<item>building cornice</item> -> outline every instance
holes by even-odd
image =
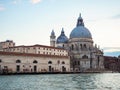
[[[24,53],[14,52],[8,52],[0,51],[0,55],[7,55],[20,56],[26,56],[39,57],[46,57],[59,58],[68,58],[70,56],[65,56],[55,55],[51,55],[39,54],[28,53]]]

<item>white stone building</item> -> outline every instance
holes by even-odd
[[[6,73],[31,73],[36,72],[34,73],[47,72],[69,72],[70,70],[70,66],[69,57],[67,56],[50,55],[36,54],[26,53],[10,52],[1,52],[0,50],[0,69],[1,73],[5,72]]]
[[[103,53],[99,48],[99,46],[98,48],[96,44],[94,47],[93,42],[92,36],[90,32],[84,25],[83,19],[82,18],[80,13],[80,16],[78,18],[76,27],[71,31],[69,39],[65,34],[63,28],[60,35],[57,39],[57,41],[55,37],[56,37],[54,31],[51,32],[51,34],[50,39],[51,37],[50,44],[51,46],[55,46],[60,48],[64,48],[64,49],[68,50],[68,51],[70,58],[70,66],[74,71],[78,71],[93,70],[97,70],[104,69],[104,64],[103,66],[104,60]]]
[[[4,41],[6,42],[1,42],[0,44],[3,43],[4,43],[2,50],[1,48],[0,55],[0,72],[3,73],[34,73],[51,72],[70,72],[70,61],[67,50],[60,48],[50,46],[40,45],[24,46],[25,45],[19,46],[10,46],[8,45],[12,45],[11,43],[15,43],[13,42],[9,42],[10,44],[9,44],[8,43],[6,47],[4,47],[8,41]]]

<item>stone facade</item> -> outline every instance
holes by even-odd
[[[3,73],[30,73],[37,72],[35,73],[46,72],[69,72],[70,70],[70,66],[69,62],[70,64],[69,58],[68,56],[64,56],[52,55],[34,54],[23,53],[11,52],[0,52],[0,72]]]
[[[120,72],[120,58],[119,57],[105,56],[104,57],[104,65],[105,69],[113,72]]]
[[[60,35],[57,39],[54,37],[54,40],[56,40],[56,44],[55,46],[57,47],[66,49],[68,52],[69,57],[70,55],[70,68],[74,71],[85,71],[89,69],[94,70],[92,69],[100,70],[104,69],[104,59],[102,50],[100,50],[100,49],[97,45],[93,45],[93,41],[92,36],[90,32],[84,25],[83,19],[82,18],[80,13],[80,17],[79,15],[76,26],[72,31],[71,30],[70,36],[68,39],[64,32],[63,27]],[[52,33],[50,38],[51,40],[52,35]],[[55,36],[55,32],[54,35]]]
[[[7,41],[0,42],[0,51],[1,51],[5,48],[14,47],[15,45],[15,43],[11,40],[5,40]]]
[[[76,70],[79,71],[83,71],[87,69],[102,69],[104,68],[103,61],[104,63],[104,59],[102,51],[99,50],[99,48],[93,46],[93,41],[91,39],[87,39],[83,38],[84,39],[70,39],[69,42],[69,48],[70,46],[69,53],[71,62],[71,66],[76,72]]]
[[[24,46],[25,45],[19,46],[8,46],[13,44],[10,44],[6,46],[7,45],[5,44],[9,42],[7,41],[0,43],[1,47],[3,45],[4,48],[1,49],[0,54],[0,72],[3,73],[34,73],[51,72],[70,72],[70,60],[68,55],[68,51],[64,49],[50,46],[40,45],[36,44],[38,45]],[[3,44],[4,42],[4,46]]]

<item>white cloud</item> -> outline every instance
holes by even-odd
[[[42,0],[31,0],[31,3],[34,4],[40,3]]]
[[[104,48],[104,52],[115,52],[120,51],[120,47],[107,47],[109,48]]]
[[[120,18],[120,14],[118,14],[114,16],[113,15],[112,19],[119,19]]]
[[[19,4],[23,1],[21,0],[13,0],[12,3],[13,4]]]
[[[5,9],[5,7],[1,6],[0,7],[0,11],[4,11]]]
[[[16,4],[17,4],[17,1],[14,1],[11,3]]]

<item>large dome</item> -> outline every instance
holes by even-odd
[[[73,29],[70,35],[70,38],[92,38],[92,36],[89,30],[85,27],[84,28],[84,23],[82,18],[80,13],[80,15],[79,18],[78,18],[76,27]]]
[[[62,28],[61,34],[57,39],[57,43],[67,43],[68,41],[68,39],[66,35],[65,37],[64,30]]]
[[[92,36],[89,30],[83,26],[79,26],[75,28],[74,28],[71,33],[70,36],[70,38],[92,38]]]

